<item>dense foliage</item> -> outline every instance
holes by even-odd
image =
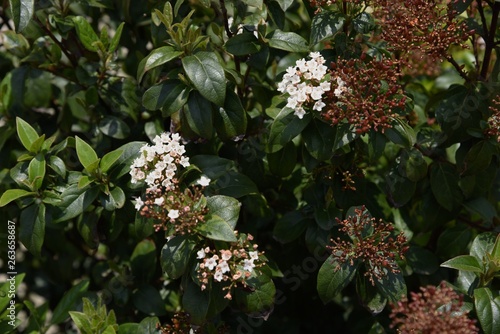
[[[15,222],[18,321],[10,322],[6,294],[10,283],[1,283],[0,332],[49,333],[297,333],[425,333],[451,331],[455,333],[500,333],[500,190],[500,1],[491,0],[240,0],[148,0],[3,0],[0,9],[0,217]],[[2,269],[9,261],[7,242],[14,226],[0,234]]]

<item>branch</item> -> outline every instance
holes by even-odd
[[[466,72],[464,70],[463,72],[463,67],[459,65],[451,55],[446,55],[446,60],[452,64],[455,68],[461,77],[466,80],[467,83],[469,81],[469,77],[468,77]]]
[[[493,10],[491,23],[489,31],[490,32],[485,41],[485,53],[484,57],[481,71],[480,76],[481,79],[486,80],[488,73],[491,60],[492,53],[494,49],[495,45],[495,33],[497,29],[499,16],[500,12],[500,2],[495,2],[493,6]]]
[[[35,14],[33,17],[34,20],[44,31],[60,48],[63,53],[64,53],[71,63],[73,67],[77,67],[78,63],[77,61],[70,52],[66,49],[65,45],[60,42],[55,36],[39,19]]]

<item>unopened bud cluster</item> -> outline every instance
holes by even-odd
[[[397,258],[403,259],[408,247],[406,246],[407,240],[403,233],[393,236],[394,227],[390,224],[381,222],[382,220],[376,221],[375,218],[371,218],[365,207],[355,208],[355,215],[338,221],[341,226],[340,231],[349,236],[351,240],[347,241],[340,238],[331,239],[332,245],[328,247],[331,251],[333,257],[338,264],[338,270],[343,263],[348,263],[352,266],[359,261],[364,262],[366,271],[365,275],[374,286],[375,284],[375,279],[380,280],[389,272],[396,273],[401,272],[396,262]]]
[[[488,127],[485,132],[487,136],[496,138],[497,142],[499,142],[500,144],[500,95],[497,95],[495,99],[493,99],[492,104],[489,108],[490,109],[492,113],[490,117],[487,119]]]
[[[458,294],[449,287],[443,282],[437,287],[433,286],[421,287],[419,292],[411,292],[411,302],[406,297],[392,306],[390,317],[392,319],[391,328],[396,328],[398,332],[403,334],[410,333],[439,333],[472,334],[480,332],[475,324],[475,320],[468,318],[468,311],[464,311],[464,305],[463,296]]]
[[[411,53],[418,49],[424,55],[433,59],[445,59],[450,45],[457,45],[466,47],[465,43],[473,32],[467,26],[465,22],[460,20],[452,6],[457,0],[448,1],[440,0],[378,0],[374,2],[376,9],[374,14],[379,20],[382,30],[382,38],[388,42],[390,48],[403,54]]]
[[[363,54],[359,59],[344,60],[339,58],[336,63],[332,63],[331,72],[332,91],[325,100],[326,106],[322,113],[322,118],[327,122],[335,125],[345,121],[354,126],[355,131],[360,135],[372,130],[383,132],[386,128],[390,128],[393,119],[405,110],[406,99],[401,86],[398,82],[400,75],[397,69],[398,62],[387,59],[378,60],[374,59],[365,62],[367,56]]]
[[[321,111],[326,104],[322,101],[324,93],[330,90],[330,83],[327,78],[327,73],[328,67],[324,65],[325,59],[317,52],[313,52],[309,54],[310,60],[301,59],[296,62],[295,66],[288,67],[282,80],[278,85],[278,91],[288,94],[287,107],[293,109],[296,116],[302,119],[306,113],[304,107],[311,108],[316,111]]]
[[[205,205],[205,201],[202,192],[203,188],[210,183],[210,179],[204,176],[199,179],[196,185],[182,189],[179,180],[178,174],[182,169],[190,165],[188,157],[184,155],[185,151],[184,145],[180,143],[181,137],[177,134],[164,133],[154,138],[154,145],[145,145],[141,148],[139,157],[134,160],[130,171],[132,183],[145,182],[147,186],[144,197],[137,197],[135,207],[142,216],[155,219],[158,223],[154,226],[157,231],[163,228],[171,235],[190,233],[195,226],[203,221],[208,210]]]
[[[253,236],[249,234],[241,234],[237,242],[231,243],[229,248],[225,249],[218,249],[207,247],[201,248],[197,253],[197,258],[199,261],[198,274],[198,278],[201,284],[201,290],[206,289],[210,282],[225,282],[230,283],[222,289],[228,291],[224,298],[232,300],[231,289],[236,286],[247,286],[246,280],[257,273],[259,274],[258,268],[262,267],[265,263],[265,259],[262,252],[258,252],[258,244],[252,244]]]

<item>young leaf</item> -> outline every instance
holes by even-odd
[[[35,192],[31,192],[23,189],[9,189],[4,192],[0,198],[0,207],[2,207],[8,204],[13,201],[26,196],[35,194]]]
[[[333,300],[337,294],[339,294],[353,279],[358,266],[358,261],[352,266],[348,263],[340,264],[340,268],[337,268],[339,264],[332,255],[328,257],[319,270],[317,280],[317,290],[320,298],[325,304]]]
[[[484,272],[482,267],[476,258],[470,255],[462,255],[453,258],[441,264],[441,267],[444,267],[463,271],[467,271],[480,273]]]
[[[79,160],[85,169],[89,172],[93,172],[97,166],[93,166],[98,159],[99,159],[96,153],[92,147],[84,141],[77,136],[75,137],[76,143],[76,150]]]
[[[108,47],[109,52],[113,52],[116,51],[117,47],[118,47],[123,29],[124,25],[124,22],[122,22],[118,27],[116,30],[114,35],[109,45],[109,49]]]
[[[83,45],[86,49],[93,52],[97,52],[98,50],[96,43],[100,41],[97,35],[90,24],[84,16],[73,16],[73,22],[75,26],[78,38]]]
[[[107,172],[117,161],[121,156],[123,154],[123,150],[118,149],[110,152],[109,152],[102,157],[100,163],[100,168],[102,172]]]
[[[17,133],[22,144],[27,150],[31,152],[30,150],[32,145],[39,137],[35,129],[28,123],[22,119],[18,117],[17,116],[16,121]]]
[[[223,106],[226,95],[226,80],[223,68],[214,52],[199,52],[193,55],[184,57],[182,60],[183,67],[188,77],[203,97],[219,106]]]
[[[33,158],[29,164],[28,169],[28,174],[29,180],[33,186],[33,190],[36,191],[42,186],[43,180],[45,176],[46,168],[46,162],[44,156],[40,153]]]

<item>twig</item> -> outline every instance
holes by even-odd
[[[497,29],[499,16],[500,12],[500,2],[495,2],[493,6],[493,10],[490,28],[488,37],[485,41],[485,53],[481,70],[480,77],[482,79],[486,81],[490,65],[492,53],[494,49],[495,43],[495,33]]]
[[[39,19],[35,14],[34,16],[34,20],[46,33],[60,48],[63,53],[64,53],[71,63],[73,67],[77,67],[78,63],[71,53],[66,49],[65,45],[60,42],[55,36]]]

